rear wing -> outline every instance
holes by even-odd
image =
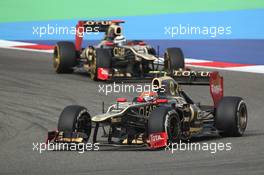
[[[210,89],[210,93],[212,97],[214,104],[215,108],[216,107],[221,99],[222,99],[224,91],[223,88],[223,77],[217,71],[213,72],[203,71],[175,71],[171,76],[172,78],[180,84],[187,85],[209,85]]]
[[[180,84],[185,85],[209,85],[210,83],[210,76],[211,72],[205,71],[193,71],[185,70],[183,71],[175,71],[171,74],[173,75],[168,75],[170,76],[176,81]]]
[[[224,77],[220,76],[219,72],[198,71],[184,70],[174,71],[173,73],[169,74],[164,71],[151,71],[148,76],[143,78],[133,77],[113,77],[112,74],[109,74],[109,70],[104,68],[99,68],[98,71],[98,79],[102,80],[106,80],[109,82],[120,82],[125,83],[123,82],[130,83],[134,82],[141,83],[151,81],[156,78],[169,77],[175,80],[178,84],[183,85],[208,85],[210,88],[210,93],[214,102],[214,106],[216,107],[221,99],[222,99],[224,90],[223,89],[223,78]]]
[[[110,25],[114,25],[112,24],[119,25],[120,23],[124,23],[124,21],[122,20],[103,20],[97,21],[93,20],[90,20],[86,21],[78,21],[77,25],[76,26],[75,46],[77,51],[80,51],[81,49],[83,37],[84,33],[89,32],[107,32],[108,29]]]

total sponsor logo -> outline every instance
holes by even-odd
[[[149,138],[150,142],[150,147],[153,148],[159,148],[163,147],[167,145],[167,133],[165,132],[160,132],[162,133],[158,133],[150,134]]]
[[[156,142],[162,140],[163,140],[165,139],[160,136],[162,135],[157,134],[153,134],[151,135],[150,136],[150,141],[152,142]]]

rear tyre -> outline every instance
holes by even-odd
[[[149,135],[153,133],[166,132],[168,137],[168,143],[172,143],[179,142],[181,138],[181,122],[180,118],[178,114],[175,110],[170,107],[162,106],[155,108],[151,113],[149,117],[148,124],[148,133]]]
[[[166,71],[170,74],[172,74],[174,70],[184,69],[185,66],[184,55],[181,49],[179,48],[167,48],[165,53],[164,56],[164,65],[165,71]]]
[[[242,136],[246,130],[248,117],[246,104],[245,103],[242,98],[238,97],[223,97],[221,101],[220,101],[216,110],[216,116],[215,121],[216,127],[219,131],[220,136],[236,136],[234,137]]]
[[[74,132],[78,132],[86,134],[87,136],[84,141],[88,141],[89,138],[91,133],[91,126],[92,128],[91,122],[91,118],[86,108],[81,106],[76,105],[72,105],[64,108],[64,109],[60,115],[58,123],[58,131],[70,135]]]
[[[96,80],[97,80],[97,72],[98,68],[110,68],[111,66],[111,60],[112,58],[111,53],[109,49],[102,48],[99,48],[97,49],[96,50],[95,60],[94,58],[93,62],[90,74],[91,78],[91,79]]]
[[[76,66],[76,52],[74,43],[70,42],[65,42],[58,42],[55,47],[54,49],[53,58],[53,66],[56,72],[59,73],[72,73],[73,71],[73,67]]]

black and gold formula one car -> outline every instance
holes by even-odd
[[[152,84],[154,91],[144,92],[140,95],[129,102],[124,98],[120,98],[103,113],[91,117],[86,107],[80,106],[67,106],[61,113],[59,118],[57,131],[52,131],[48,133],[48,138],[47,142],[63,142],[76,143],[90,142],[118,146],[122,146],[126,145],[131,146],[146,146],[153,149],[165,147],[168,143],[175,143],[181,140],[187,140],[195,136],[202,136],[206,133],[224,136],[242,136],[246,129],[248,119],[246,103],[241,97],[229,96],[223,96],[223,78],[216,72],[199,72],[189,71],[179,72],[177,70],[172,78],[167,76],[153,79]],[[189,95],[182,89],[177,81],[183,82],[188,79],[189,84],[191,74],[193,78],[192,81],[199,81],[210,86],[210,91],[214,104],[208,106],[200,103],[195,103]],[[103,137],[98,137],[99,129],[104,131]],[[99,141],[98,138],[102,139],[105,138],[104,141]],[[91,140],[90,137],[91,133],[93,133]]]
[[[139,40],[135,40],[127,41],[125,37],[122,34],[122,27],[119,25],[125,21],[117,20],[110,20],[108,21],[79,21],[76,27],[76,36],[75,43],[67,41],[58,42],[54,48],[53,61],[53,67],[57,73],[71,73],[74,71],[82,69],[90,74],[91,79],[96,80],[107,80],[115,78],[120,79],[139,78],[154,77],[155,72],[161,70],[170,73],[175,70],[184,69],[184,56],[182,50],[179,48],[167,48],[164,54],[164,58],[160,58],[156,52],[155,48],[152,47],[143,41]],[[98,45],[89,45],[82,49],[82,42],[85,33],[89,33],[91,32],[105,32],[104,37]]]

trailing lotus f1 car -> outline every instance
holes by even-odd
[[[246,104],[241,97],[227,96],[223,96],[223,78],[216,72],[176,71],[172,77],[166,76],[152,79],[152,86],[157,90],[143,93],[129,102],[124,98],[120,98],[103,113],[91,117],[86,107],[80,106],[67,106],[62,112],[59,118],[57,131],[52,131],[48,133],[48,142],[87,142],[92,140],[93,143],[99,143],[98,136],[98,130],[102,129],[104,133],[102,138],[105,138],[105,142],[100,142],[110,145],[143,145],[152,148],[161,148],[170,143],[178,142],[181,140],[187,140],[197,135],[202,136],[205,134],[218,134],[222,136],[242,136],[246,129],[248,117]],[[195,85],[194,81],[199,81],[195,84],[206,84],[209,85],[212,98],[214,103],[211,105],[204,105],[200,103],[195,103],[191,97],[181,88],[177,80],[182,83]],[[92,139],[89,139],[92,131],[92,126],[94,126]]]
[[[75,43],[66,41],[58,42],[54,48],[53,61],[53,67],[57,73],[71,73],[75,70],[83,69],[88,72],[92,80],[108,80],[115,77],[119,79],[135,77],[139,78],[154,77],[155,71],[162,70],[172,74],[172,71],[184,68],[184,58],[182,50],[179,48],[167,48],[163,58],[159,58],[154,48],[144,42],[145,41],[137,40],[127,41],[122,34],[122,27],[119,25],[125,21],[117,20],[113,20],[111,21],[79,21],[76,27],[76,36]],[[82,42],[84,33],[87,32],[104,32],[105,36],[99,44],[94,46],[90,45],[85,48],[82,48]]]

